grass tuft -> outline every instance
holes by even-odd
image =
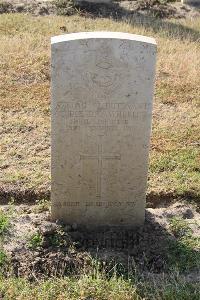
[[[37,232],[37,233],[32,234],[29,239],[28,243],[28,247],[33,250],[35,250],[41,247],[42,247],[43,243],[43,238],[41,234]]]
[[[169,257],[169,262],[173,268],[177,269],[181,272],[196,268],[196,269],[200,268],[200,237],[193,236],[193,232],[189,225],[187,221],[179,217],[175,217],[170,219],[170,229],[177,239],[176,241],[170,241],[169,248],[169,252],[168,259]]]
[[[7,231],[8,233],[8,230],[10,226],[10,216],[6,213],[4,211],[0,210],[0,234],[1,238]]]
[[[49,299],[84,300],[94,299],[97,300],[148,300],[152,299],[157,300],[172,300],[176,299],[181,300],[186,300],[190,299],[195,300],[199,300],[199,290],[198,285],[181,280],[177,281],[177,277],[173,277],[168,280],[164,279],[161,275],[159,286],[152,281],[144,283],[143,278],[135,280],[137,281],[127,280],[114,276],[107,280],[101,273],[99,276],[95,278],[88,275],[84,275],[78,278],[55,278],[44,281],[33,283],[21,278],[17,279],[0,279],[0,290],[5,299],[13,300],[16,299],[25,300],[38,299],[42,300]]]

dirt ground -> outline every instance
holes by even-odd
[[[160,4],[158,1],[154,0],[144,1],[146,0],[134,1],[135,0],[130,1],[126,0],[118,1],[113,1],[107,4],[99,4],[89,3],[84,1],[78,0],[73,3],[69,1],[69,4],[65,7],[62,5],[56,5],[55,2],[57,1],[47,0],[29,0],[31,1],[23,0],[4,0],[2,5],[0,5],[0,13],[8,12],[9,13],[19,13],[24,12],[31,13],[34,15],[49,15],[53,14],[64,15],[69,15],[78,14],[92,17],[99,16],[106,17],[110,15],[112,18],[125,17],[123,18],[129,17],[133,14],[146,15],[151,15],[155,17],[164,18],[178,18],[176,19],[185,18],[195,18],[200,16],[200,7],[198,6],[184,5],[180,2],[173,2],[164,4]]]
[[[186,245],[181,244],[180,236],[185,234],[187,230],[191,230],[193,239],[198,238],[200,234],[200,212],[197,207],[181,202],[177,202],[166,207],[155,208],[146,210],[146,220],[144,226],[138,229],[126,231],[122,230],[87,231],[78,228],[77,224],[69,225],[65,225],[58,222],[51,222],[49,209],[37,205],[33,206],[23,205],[9,207],[8,205],[3,206],[3,212],[13,211],[9,230],[6,235],[3,245],[4,249],[11,259],[12,268],[5,271],[9,275],[14,273],[17,276],[24,276],[31,280],[44,277],[74,274],[78,274],[84,270],[89,270],[92,266],[92,259],[98,259],[101,265],[109,271],[117,263],[118,267],[122,268],[127,271],[134,269],[149,277],[169,272],[172,263],[174,265],[174,258],[184,271],[184,261],[181,261],[181,252],[172,254],[175,248],[186,247],[182,253],[187,257],[198,255],[198,246],[191,249]],[[197,265],[192,267],[192,273],[190,268],[182,274],[187,281],[200,281],[200,271]],[[172,219],[179,220],[183,219],[185,223],[179,229],[170,225]],[[30,246],[30,242],[34,235],[40,236],[40,243]]]

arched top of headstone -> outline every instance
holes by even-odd
[[[130,40],[156,45],[156,43],[155,39],[150,37],[139,35],[127,33],[119,32],[98,31],[97,31],[95,32],[83,32],[73,33],[55,36],[51,38],[51,44],[59,43],[63,42],[76,40],[91,39],[115,39]]]
[[[156,58],[156,44],[153,38],[126,33],[114,32],[82,32],[57,36],[52,38],[51,64],[52,96],[52,164],[52,187],[51,191],[53,220],[59,219],[68,224],[75,223],[83,227],[91,228],[100,227],[131,227],[143,224],[145,215],[145,198],[147,175],[149,142],[150,138],[153,90]]]

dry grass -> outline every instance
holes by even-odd
[[[135,19],[125,22],[119,22],[108,19],[91,19],[78,16],[66,17],[53,16],[35,17],[29,15],[11,14],[0,15],[0,35],[1,39],[0,48],[1,57],[0,88],[2,133],[1,138],[1,191],[4,196],[6,191],[10,196],[14,192],[23,194],[28,191],[33,191],[35,194],[48,191],[50,183],[50,116],[49,112],[50,106],[50,37],[64,32],[59,28],[65,28],[66,32],[105,30],[130,32],[155,37],[158,44],[158,57],[153,126],[149,188],[148,193],[171,195],[197,200],[199,196],[200,167],[199,162],[200,118],[199,114],[200,98],[200,46],[198,41],[200,28],[200,20],[186,21],[177,21],[172,23],[146,19]]]
[[[51,300],[55,299],[60,300],[64,299],[69,300],[87,300],[91,299],[100,300],[148,300],[152,299],[157,300],[175,300],[173,299],[182,300],[180,299],[188,300],[186,299],[198,300],[198,286],[182,281],[177,282],[176,278],[172,278],[170,281],[164,280],[160,282],[160,289],[156,286],[148,284],[146,286],[141,280],[137,282],[127,281],[113,276],[109,281],[100,274],[96,276],[89,276],[85,275],[78,279],[69,278],[48,280],[49,281],[40,282],[32,284],[23,279],[9,279],[0,281],[0,286],[1,294],[6,297],[3,299],[16,300],[47,300],[45,299]]]

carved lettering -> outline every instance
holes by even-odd
[[[52,143],[52,187],[51,191],[53,220],[60,218],[67,223],[75,223],[92,228],[105,225],[125,227],[131,225],[141,225],[144,220],[145,194],[147,175],[147,168],[152,108],[153,82],[155,63],[155,42],[150,38],[122,33],[89,32],[63,35],[53,38],[52,43]],[[103,238],[105,247],[129,247],[129,238],[114,234]],[[101,238],[91,237],[90,245],[96,245]]]

